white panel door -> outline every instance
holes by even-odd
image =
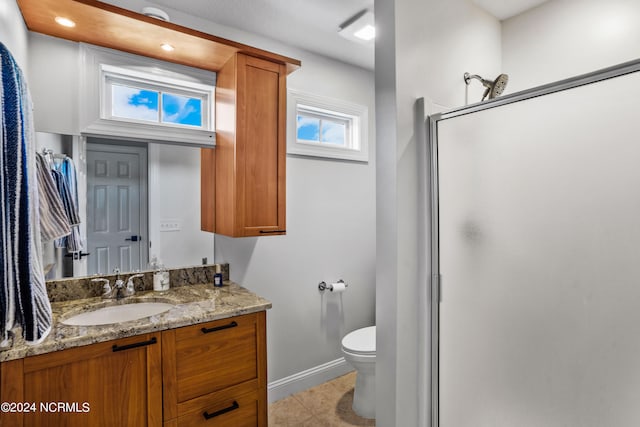
[[[442,301],[440,307],[439,401],[440,427],[627,427],[640,425],[640,90],[640,72],[447,120],[438,123],[440,269],[442,276]]]
[[[115,267],[123,271],[134,271],[146,266],[146,260],[142,259],[146,248],[147,236],[145,221],[141,219],[142,197],[146,171],[145,150],[137,147],[116,146],[88,143],[87,151],[87,238],[90,255],[88,265],[89,274],[110,274]]]

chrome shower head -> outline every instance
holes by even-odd
[[[508,82],[509,78],[507,74],[501,74],[493,81],[492,89],[489,95],[490,99],[500,96],[503,92]]]
[[[469,85],[471,79],[476,79],[480,81],[486,88],[482,98],[482,102],[488,95],[490,100],[501,95],[506,87],[509,78],[507,74],[500,74],[494,81],[490,81],[485,79],[478,75],[470,75],[467,71],[464,75],[464,80],[467,85]]]

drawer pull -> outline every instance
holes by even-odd
[[[287,231],[283,229],[284,230],[260,230],[259,233],[262,234],[282,233],[284,233]]]
[[[208,413],[206,410],[203,414],[203,415],[206,420],[219,416],[237,409],[239,408],[239,403],[238,405],[237,401],[233,401],[232,405],[226,408],[217,411],[212,413]]]
[[[157,341],[156,337],[152,337],[150,340],[146,341],[119,346],[114,344],[112,347],[112,351],[115,352],[141,347],[157,343]]]
[[[238,325],[237,321],[232,321],[232,322],[226,325],[210,328],[201,328],[202,333],[209,333],[218,331],[235,327],[239,326]]]

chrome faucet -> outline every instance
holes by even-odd
[[[111,286],[109,280],[104,278],[98,278],[90,280],[93,282],[99,282],[103,283],[103,293],[101,295],[103,299],[121,299],[128,296],[131,296],[135,294],[134,279],[143,277],[145,274],[135,274],[129,277],[125,288],[125,283],[121,277],[119,268],[115,268],[113,273],[117,276],[113,286]]]
[[[123,291],[124,287],[124,281],[121,279],[120,272],[119,268],[115,268],[113,272],[116,274],[116,280],[113,287],[112,294],[109,298],[114,298],[114,292],[115,294],[115,298],[117,299],[121,299],[125,296]]]
[[[103,284],[103,292],[101,296],[103,298],[112,298],[111,293],[112,295],[112,288],[111,288],[109,280],[104,278],[96,278],[91,280],[91,282],[102,282]]]
[[[135,274],[129,277],[127,281],[126,290],[125,288],[124,295],[126,296],[130,296],[135,294],[134,282],[134,279],[144,277],[144,274],[139,273],[141,274]]]

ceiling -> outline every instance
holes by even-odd
[[[504,20],[537,6],[548,1],[549,0],[471,0],[476,4],[500,20]]]
[[[338,34],[339,25],[364,9],[373,10],[374,0],[199,0],[185,0],[178,2],[174,0],[154,0],[150,2],[143,0],[102,0],[114,5],[140,12],[143,6],[157,6],[167,11],[171,16],[171,10],[178,11],[226,26],[235,28],[274,39],[278,41],[362,67],[370,69],[374,68],[374,43],[363,44],[345,39]],[[501,20],[508,18],[543,3],[548,0],[469,0]],[[435,1],[452,1],[450,0],[431,0]],[[180,22],[172,21],[178,24],[186,25]]]
[[[172,11],[178,11],[226,26],[235,28],[266,37],[329,57],[366,68],[373,69],[374,63],[374,44],[361,44],[344,38],[338,34],[339,26],[351,17],[365,9],[373,11],[374,0],[184,0],[180,1],[170,0],[101,0],[107,3],[138,12],[145,6],[159,7],[167,12],[174,23],[187,26],[187,23],[180,22],[172,16]]]

